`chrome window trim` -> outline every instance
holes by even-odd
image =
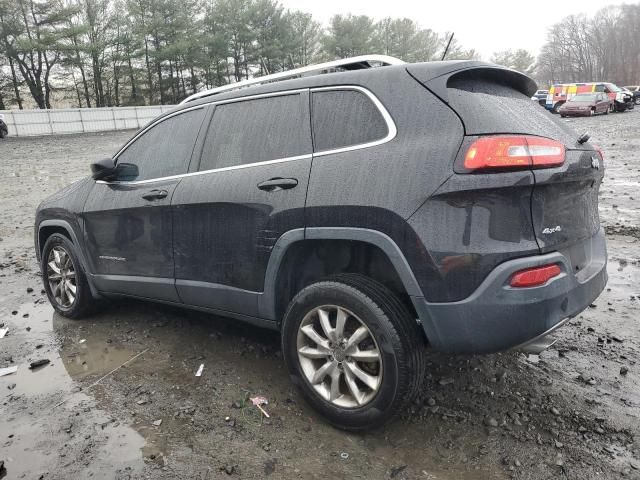
[[[303,155],[295,156],[272,160],[257,162],[252,163],[220,168],[174,175],[170,176],[144,180],[138,181],[111,181],[97,180],[96,183],[103,184],[112,184],[135,185],[160,182],[207,174],[211,173],[235,170],[257,166],[281,163],[312,158],[312,154],[305,154]]]
[[[221,105],[249,100],[302,93],[306,91],[315,92],[313,91],[350,90],[362,92],[372,101],[383,117],[387,125],[388,131],[386,136],[376,141],[296,156],[232,166],[174,175],[144,180],[124,181],[112,181],[96,180],[95,184],[111,184],[132,185],[147,184],[219,172],[235,170],[264,165],[274,164],[306,159],[372,147],[386,143],[394,139],[397,134],[397,129],[395,123],[387,110],[377,97],[370,91],[364,87],[353,85],[337,85],[331,86],[288,90],[247,96],[209,102],[174,112],[151,123],[145,127],[122,147],[113,157],[116,161],[123,151],[132,143],[147,131],[162,122],[177,115],[212,105]]]
[[[352,90],[358,91],[365,94],[374,104],[383,117],[388,128],[388,132],[386,136],[380,139],[370,142],[342,147],[334,149],[322,150],[314,153],[314,157],[330,155],[340,153],[377,146],[388,142],[394,139],[397,134],[397,128],[391,116],[380,100],[369,90],[363,87],[357,86],[335,86],[311,88],[311,93],[318,91],[329,91]]]

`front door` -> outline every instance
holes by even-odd
[[[187,304],[258,317],[258,300],[263,289],[267,264],[272,250],[279,237],[288,230],[304,228],[304,210],[312,150],[308,111],[308,94],[306,90],[266,97],[241,99],[216,105],[204,144],[198,171],[182,179],[173,196],[174,232],[174,250],[176,270],[176,286],[181,300]]]
[[[179,301],[174,284],[173,230],[171,210],[171,199],[182,178],[178,175],[187,173],[199,130],[205,115],[205,106],[166,117],[140,134],[117,155],[117,164],[128,163],[137,166],[137,175],[117,178],[112,181],[97,181],[84,207],[85,235],[95,284],[100,292],[117,293],[168,301]]]

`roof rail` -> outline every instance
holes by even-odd
[[[324,71],[341,68],[348,70],[353,70],[371,68],[373,63],[378,63],[384,66],[389,65],[398,65],[406,63],[399,59],[385,55],[364,55],[317,64],[254,78],[225,85],[193,94],[180,102],[182,104],[201,98],[254,85],[289,79],[308,74],[318,74]]]

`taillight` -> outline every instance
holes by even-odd
[[[551,167],[561,165],[565,159],[565,146],[557,141],[545,138],[532,136],[488,136],[477,139],[470,147],[465,155],[464,166],[467,170],[502,169],[540,167]]]
[[[602,160],[604,161],[604,154],[602,150],[599,146],[594,146],[594,148],[599,154]]]
[[[546,265],[527,269],[517,272],[511,277],[510,284],[511,287],[520,288],[532,287],[542,285],[551,279],[557,276],[561,273],[560,267],[556,264]]]

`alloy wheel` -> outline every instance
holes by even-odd
[[[379,391],[382,381],[383,368],[381,353],[370,330],[356,315],[341,307],[334,305],[325,305],[311,310],[303,319],[298,329],[297,342],[298,359],[306,378],[320,396],[335,405],[344,408],[358,408],[370,402]]]
[[[66,309],[72,307],[76,299],[77,286],[76,279],[76,273],[72,258],[66,250],[60,246],[55,246],[49,253],[47,260],[47,279],[51,294],[54,299],[59,306]]]

